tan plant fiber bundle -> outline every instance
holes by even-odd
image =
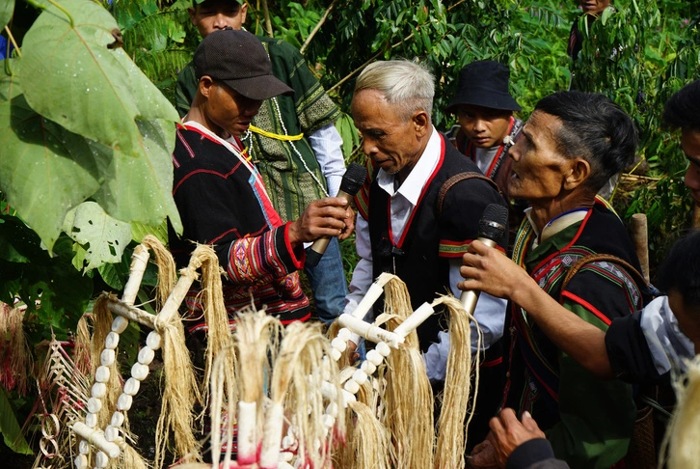
[[[345,436],[345,417],[342,411],[342,393],[338,392],[334,401],[326,402],[319,391],[323,382],[328,381],[340,389],[337,365],[333,360],[327,359],[330,355],[330,343],[322,333],[320,324],[312,324],[295,322],[287,326],[272,372],[270,394],[273,404],[283,404],[286,416],[290,419],[293,431],[298,443],[298,453],[305,463],[310,463],[313,467],[322,468],[331,466],[331,451],[336,437],[342,440]],[[338,410],[334,427],[329,432],[322,422],[328,404]]]
[[[94,377],[96,369],[101,365],[101,354],[104,348],[105,338],[111,330],[113,318],[112,314],[107,305],[109,300],[117,301],[116,296],[112,294],[104,293],[95,301],[91,316],[93,329],[91,345],[91,357],[92,369],[90,375]],[[112,415],[116,409],[116,403],[122,389],[123,381],[118,364],[118,360],[114,360],[108,367],[110,372],[109,379],[106,384],[107,391],[105,396],[102,400],[102,406],[98,414],[98,428],[105,428],[110,421]]]
[[[152,251],[154,255],[156,265],[158,270],[157,281],[156,310],[160,311],[167,298],[174,287],[177,280],[177,268],[173,256],[165,247],[158,238],[152,235],[148,235],[143,238],[141,244]]]
[[[221,355],[224,369],[231,370],[223,375],[225,380],[235,380],[236,356],[234,349],[229,350],[232,344],[232,337],[229,326],[229,321],[223,297],[221,270],[217,255],[211,246],[205,245],[198,245],[191,256],[201,262],[201,297],[207,329],[207,342],[205,354],[205,367],[203,380],[201,384],[201,390],[203,405],[203,409],[207,409],[209,404],[209,384],[211,380],[211,370],[214,356]],[[234,394],[225,398],[230,401],[236,402],[238,398],[235,386],[225,386],[226,392],[233,390]],[[224,349],[228,349],[228,353],[221,353]],[[235,414],[231,414],[229,418],[234,418]]]
[[[156,467],[160,467],[163,461],[165,448],[168,443],[168,436],[171,431],[174,442],[173,454],[177,458],[196,461],[201,459],[198,442],[194,435],[194,410],[196,403],[200,401],[198,389],[190,356],[185,343],[184,329],[180,317],[176,316],[166,323],[157,325],[157,332],[162,336],[163,378],[163,386],[161,412],[156,427],[155,452],[154,462]]]
[[[185,342],[184,326],[175,306],[174,310],[161,310],[154,320],[155,331],[162,336],[163,380],[163,388],[161,412],[156,425],[154,463],[157,468],[162,466],[166,445],[170,446],[168,436],[172,433],[174,443],[172,452],[175,458],[182,458],[184,462],[201,460],[198,442],[194,435],[194,408],[201,399],[190,355]],[[181,276],[164,304],[168,304],[170,298],[184,298],[183,290],[187,289],[198,276],[196,270],[201,264],[197,258],[191,257],[188,267],[181,270]]]
[[[386,361],[383,378],[387,384],[383,394],[385,407],[381,420],[391,435],[392,445],[390,451],[393,467],[428,468],[433,467],[434,425],[433,420],[433,394],[419,347],[417,333],[413,331],[407,335],[403,344],[396,350],[392,350]],[[410,299],[405,283],[396,277],[385,285],[385,301],[384,312],[376,322],[386,322],[386,328],[393,331],[402,321],[412,313]]]
[[[279,320],[267,314],[263,311],[253,311],[251,306],[251,311],[243,311],[238,314],[234,336],[234,340],[238,359],[237,381],[239,397],[239,413],[241,403],[255,404],[255,410],[254,435],[243,435],[239,415],[238,442],[238,461],[256,458],[254,454],[246,454],[245,451],[252,451],[252,448],[246,449],[241,443],[251,436],[255,438],[254,444],[259,445],[261,441],[263,418],[263,406],[264,390],[269,388],[269,380],[271,373],[271,365],[276,359],[275,353],[279,348],[278,346],[283,327]]]
[[[226,355],[235,355],[234,343],[223,349],[214,357],[211,371],[210,382],[210,396],[209,409],[211,421],[211,450],[213,467],[218,467],[223,448],[225,447],[223,466],[228,467],[232,460],[233,436],[237,399],[232,399],[231,396],[238,396],[235,378],[232,378],[236,371],[230,368],[228,364],[234,359]],[[224,439],[222,445],[222,430],[224,434]]]
[[[30,349],[25,336],[23,326],[23,319],[26,308],[13,306],[0,302],[0,384],[7,390],[15,390],[23,396],[27,393],[28,377],[33,366],[33,361]]]
[[[476,392],[471,396],[471,381],[472,359],[470,333],[470,322],[475,321],[472,315],[465,310],[461,302],[452,296],[442,296],[432,303],[433,308],[443,304],[449,315],[449,328],[450,344],[442,403],[442,411],[438,420],[438,432],[437,445],[435,453],[435,468],[444,469],[461,469],[465,467],[464,458],[468,425],[472,418]],[[479,363],[477,354],[475,366],[475,391],[478,387],[478,377]],[[481,332],[480,329],[477,347],[481,348]],[[468,419],[466,413],[470,409]]]
[[[687,361],[687,371],[685,376],[673,376],[673,384],[677,399],[677,403],[662,444],[661,455],[658,468],[662,468],[667,461],[669,469],[695,469],[700,468],[700,445],[698,445],[698,435],[700,431],[700,354],[691,360]]]
[[[389,457],[391,441],[391,436],[385,426],[377,419],[376,409],[359,400],[350,403],[345,410],[348,432],[346,444],[336,448],[333,458],[333,467],[337,469],[388,469],[399,466],[392,465]]]
[[[76,328],[76,332],[74,340],[73,357],[73,362],[76,369],[81,373],[86,376],[92,372],[91,339],[88,321],[89,317],[88,315],[82,315],[77,324]]]

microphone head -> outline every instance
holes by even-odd
[[[352,196],[356,195],[366,179],[367,171],[365,167],[357,163],[351,163],[348,167],[342,178],[339,190]]]
[[[489,204],[485,209],[479,222],[478,236],[481,238],[487,238],[499,243],[507,244],[508,208],[499,204]]]

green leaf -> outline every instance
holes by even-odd
[[[21,432],[20,426],[4,389],[0,386],[0,431],[3,435],[4,443],[13,451],[17,453],[29,455],[33,454],[31,449]]]
[[[141,156],[145,146],[136,119],[163,119],[175,122],[179,120],[176,110],[130,59],[115,39],[119,32],[117,23],[103,7],[89,0],[63,0],[58,6],[52,5],[41,14],[24,37],[20,70],[23,80],[22,85],[28,104],[40,114],[74,132],[113,148],[129,156]]]
[[[0,71],[0,128],[5,129],[0,135],[0,185],[10,204],[26,222],[35,230],[50,251],[60,232],[67,211],[85,200],[99,188],[97,165],[86,140],[82,137],[66,130],[42,117],[30,108],[21,92],[18,77],[6,75]]]
[[[108,263],[120,262],[124,250],[131,239],[131,227],[129,223],[119,221],[107,215],[101,207],[94,202],[85,202],[68,212],[65,220],[64,230],[72,239],[83,246],[86,251],[85,261],[87,262],[86,271]]]
[[[9,22],[13,15],[15,4],[15,0],[0,0],[0,29],[3,29]]]
[[[153,225],[159,225],[165,217],[169,218],[176,231],[181,232],[182,228],[177,208],[172,197],[173,166],[171,157],[175,136],[175,127],[171,122],[155,121],[138,121],[138,126],[144,137],[142,141],[142,158],[133,158],[122,152],[97,144],[92,145],[93,151],[108,157],[109,165],[101,169],[106,176],[105,183],[94,196],[95,200],[112,216],[120,220],[133,221]]]
[[[152,235],[154,236],[165,245],[167,245],[168,239],[168,233],[167,222],[165,221],[159,225],[147,225],[139,223],[131,223],[131,236],[133,240],[140,243],[144,239],[146,235]]]

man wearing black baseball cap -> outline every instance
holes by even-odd
[[[494,61],[485,60],[470,63],[461,70],[456,95],[445,110],[457,115],[459,124],[452,129],[451,138],[459,150],[473,160],[485,175],[493,180],[507,197],[507,185],[512,161],[507,157],[508,148],[512,145],[522,126],[522,121],[513,117],[513,112],[522,109],[509,92],[509,71],[507,66]]]
[[[294,90],[294,95],[280,95],[264,101],[249,128],[241,137],[250,157],[260,172],[273,205],[285,222],[299,218],[308,204],[314,200],[337,194],[345,168],[341,137],[334,124],[341,114],[340,110],[325,90],[299,50],[281,39],[258,36],[272,63],[272,74]],[[309,280],[314,299],[314,316],[328,325],[343,311],[347,289],[346,279],[339,244],[336,238],[332,238],[318,265],[305,265],[304,271]],[[241,0],[192,0],[192,8],[188,9],[191,21],[203,38],[216,31],[229,28],[243,30],[250,10],[248,3]],[[175,101],[176,108],[182,117],[188,112],[198,85],[193,62],[189,62],[178,74]]]
[[[239,138],[249,127],[264,100],[293,90],[272,75],[271,63],[260,41],[248,32],[229,29],[214,32],[206,37],[195,52],[194,62],[198,85],[190,110],[179,127],[173,158],[175,168],[173,194],[185,229],[181,238],[169,231],[170,247],[179,265],[185,265],[196,243],[213,244],[221,264],[227,273],[223,286],[224,301],[231,318],[236,311],[251,304],[281,319],[283,323],[310,318],[309,302],[301,289],[297,272],[304,264],[303,242],[312,242],[322,236],[348,238],[354,227],[353,214],[344,198],[326,198],[312,202],[297,220],[284,223],[273,207],[258,171],[248,159]],[[200,319],[191,323],[190,334],[204,328],[197,291],[193,287],[186,300],[190,317]]]

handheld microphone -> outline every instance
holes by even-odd
[[[367,171],[365,167],[357,163],[351,163],[342,178],[339,190],[337,197],[343,197],[350,203],[363,184],[367,175]],[[324,236],[316,240],[306,251],[306,265],[312,267],[317,265],[325,251],[331,238]]]
[[[478,238],[477,239],[490,247],[495,247],[498,243],[507,237],[508,211],[507,207],[497,204],[489,204],[485,209],[479,222]],[[461,293],[460,300],[465,310],[473,315],[479,295],[479,291],[468,290]]]

